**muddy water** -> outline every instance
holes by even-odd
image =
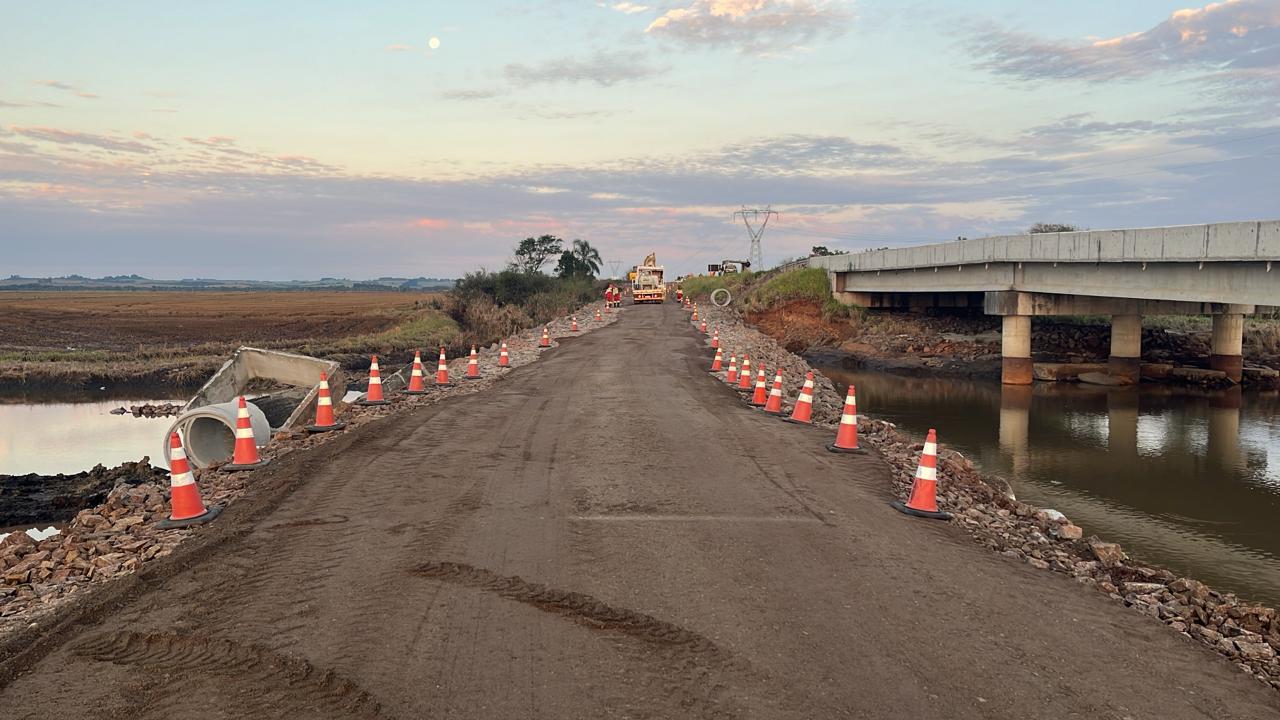
[[[73,473],[87,470],[100,463],[109,467],[149,455],[154,466],[165,467],[160,451],[162,438],[173,418],[136,418],[131,415],[112,415],[108,412],[116,407],[165,402],[172,399],[139,398],[45,403],[23,402],[0,398],[0,474],[40,474]]]
[[[1010,387],[991,382],[898,377],[881,373],[824,368],[823,372],[840,386],[855,383],[860,412],[895,423],[920,438],[931,427],[937,427],[940,442],[960,451],[989,473],[1006,477],[1020,499],[1063,512],[1087,533],[1121,542],[1130,554],[1200,579],[1221,590],[1280,606],[1280,393],[1202,392],[1156,386],[1116,389],[1070,384],[1040,384],[1030,387]]]

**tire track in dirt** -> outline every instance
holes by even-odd
[[[558,589],[515,576],[505,576],[469,564],[443,561],[424,563],[413,570],[414,575],[444,583],[474,589],[532,607],[580,626],[608,633],[614,638],[632,640],[637,643],[624,643],[616,649],[642,669],[632,679],[650,687],[661,696],[678,698],[678,704],[694,718],[741,718],[737,697],[726,697],[731,687],[743,687],[742,677],[750,678],[747,687],[767,684],[767,679],[752,671],[748,664],[737,658],[706,636],[641,612],[611,605],[589,594]],[[739,675],[735,683],[729,679]]]
[[[557,589],[541,584],[527,581],[517,576],[504,576],[463,563],[445,562],[428,562],[412,570],[418,576],[493,593],[503,598],[531,606],[590,628],[615,632],[653,645],[675,650],[681,655],[698,659],[703,663],[721,666],[736,665],[731,655],[705,636],[643,613],[613,606],[587,594]]]
[[[377,699],[359,685],[330,669],[320,668],[305,660],[278,653],[258,645],[239,643],[228,639],[160,632],[144,633],[122,630],[89,638],[71,648],[75,654],[101,662],[138,667],[164,673],[164,684],[171,687],[179,680],[196,685],[212,678],[233,676],[238,680],[250,678],[262,684],[262,711],[284,712],[295,717],[313,717],[321,706],[335,716],[358,718],[381,718],[385,716]],[[172,716],[170,708],[150,707],[148,714]],[[237,706],[237,713],[254,714],[252,708]]]

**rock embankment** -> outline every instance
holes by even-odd
[[[99,468],[72,476],[52,476],[54,490],[41,487],[51,476],[31,476],[15,485],[34,496],[46,493],[40,502],[47,504],[59,497],[58,483],[85,490],[67,503],[64,517],[13,515],[8,524],[16,525],[70,519],[60,534],[36,542],[24,532],[14,532],[0,543],[0,639],[77,598],[99,584],[132,573],[150,561],[172,554],[182,541],[202,531],[202,526],[160,531],[155,524],[168,515],[168,472],[151,467],[145,459],[109,470]],[[486,349],[480,356],[481,380],[463,381],[468,359],[460,356],[449,363],[454,386],[418,396],[389,393],[390,405],[370,407],[340,404],[335,413],[350,429],[398,413],[434,404],[455,396],[479,392],[500,381],[505,371],[498,367],[498,345]],[[213,466],[194,471],[205,505],[231,505],[253,488],[254,473],[232,473]],[[337,440],[343,432],[310,435],[299,431],[278,435],[260,452],[265,459],[277,458]],[[541,326],[507,339],[511,369],[537,361]],[[592,317],[601,303],[594,303],[578,311],[579,334],[611,324],[619,317],[616,311],[604,314],[598,323]],[[547,325],[554,345],[558,339],[573,336],[568,315]],[[9,485],[0,486],[6,510],[12,505]]]
[[[1066,575],[1216,651],[1259,680],[1280,690],[1280,618],[1274,609],[1241,600],[1233,594],[1219,592],[1199,582],[1128,557],[1119,545],[1084,535],[1084,530],[1054,511],[1041,509],[1014,499],[1003,479],[981,474],[968,459],[944,444],[940,445],[938,468],[938,502],[975,540],[1014,561]],[[749,355],[754,368],[765,366],[770,383],[777,368],[783,372],[785,411],[789,413],[810,366],[770,337],[746,324],[738,313],[716,307],[699,308],[710,329],[718,329],[727,367],[729,355]],[[893,493],[906,499],[915,475],[924,438],[905,436],[894,424],[861,416],[858,422],[860,439],[887,463],[894,479]],[[830,380],[815,371],[813,422],[835,431],[843,406],[843,396]]]

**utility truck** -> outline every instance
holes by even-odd
[[[657,265],[655,253],[650,253],[644,260],[642,264],[634,267],[629,275],[632,285],[632,296],[634,304],[647,303],[661,303],[665,301],[666,291],[663,266]]]

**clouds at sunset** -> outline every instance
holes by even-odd
[[[1252,219],[1275,215],[1280,9],[1272,2],[1241,0],[1189,8],[1153,0],[1124,5],[1085,0],[1075,9],[1000,11],[992,0],[974,0],[960,16],[952,4],[924,2],[908,13],[889,3],[744,0],[672,0],[668,2],[539,3],[440,10],[405,3],[318,21],[259,5],[235,5],[202,21],[153,17],[154,26],[89,12],[66,31],[79,42],[59,46],[34,10],[0,30],[0,57],[11,77],[0,82],[0,212],[10,273],[246,277],[459,275],[477,266],[501,267],[517,239],[545,233],[589,239],[608,258],[631,264],[651,250],[679,273],[745,250],[745,231],[729,217],[739,206],[770,203],[783,214],[766,236],[767,261],[800,255],[816,244],[852,249],[1012,232],[1038,221],[1071,222],[1095,228]],[[418,51],[435,31],[445,40],[429,55]],[[330,32],[334,22],[353,28],[339,39]]]

